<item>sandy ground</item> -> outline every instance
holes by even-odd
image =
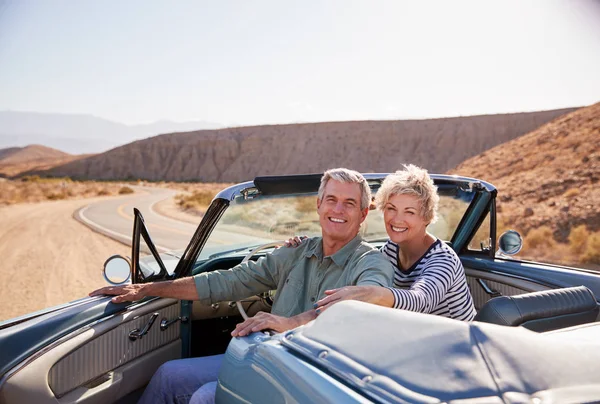
[[[75,200],[12,205],[0,208],[0,321],[83,297],[91,291],[106,284],[101,273],[103,264],[108,257],[115,254],[130,255],[130,248],[95,232],[72,218],[73,212],[80,207],[104,198]]]

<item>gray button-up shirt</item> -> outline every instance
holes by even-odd
[[[270,290],[277,289],[272,310],[273,314],[289,317],[305,312],[312,308],[314,303],[325,296],[325,290],[351,285],[391,286],[394,272],[393,266],[381,253],[363,240],[358,235],[332,256],[323,256],[323,245],[321,236],[304,241],[298,248],[280,248],[256,261],[240,264],[229,270],[221,270],[195,275],[194,279],[200,302],[207,304],[222,301],[243,299],[256,294]]]

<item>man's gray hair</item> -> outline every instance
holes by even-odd
[[[318,193],[318,199],[323,200],[325,188],[329,180],[332,179],[339,182],[346,183],[354,183],[359,185],[361,192],[360,206],[361,210],[368,208],[371,200],[371,191],[367,181],[362,174],[356,171],[344,168],[336,168],[325,171],[322,177]]]

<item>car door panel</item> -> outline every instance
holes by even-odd
[[[172,299],[155,299],[121,313],[110,316],[73,332],[59,339],[28,359],[24,364],[6,378],[0,388],[0,402],[8,404],[19,403],[107,403],[112,402],[145,385],[159,366],[166,361],[181,357],[180,324],[176,323],[161,331],[160,322],[163,318],[171,321],[179,316],[179,301]],[[156,320],[145,336],[132,341],[128,336],[132,330],[144,328],[154,313],[158,313]]]
[[[476,309],[478,310],[491,298],[502,295],[509,296],[518,295],[535,291],[547,290],[549,287],[525,279],[494,273],[476,270],[469,268],[465,268],[467,282],[471,292]]]
[[[461,258],[477,310],[494,295],[488,293],[478,280],[482,279],[487,288],[507,296],[555,288],[577,286],[584,285],[591,289],[596,296],[600,296],[600,281],[597,275],[580,270],[548,264],[524,262],[515,260],[495,259],[487,259],[463,256]]]

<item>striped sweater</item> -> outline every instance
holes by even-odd
[[[471,321],[475,316],[476,312],[467,282],[463,266],[455,252],[439,239],[434,242],[423,256],[408,270],[402,270],[399,262],[398,245],[390,240],[381,248],[381,252],[386,256],[395,267],[394,287],[390,288],[394,296],[394,307],[412,311],[439,315],[460,320]]]

